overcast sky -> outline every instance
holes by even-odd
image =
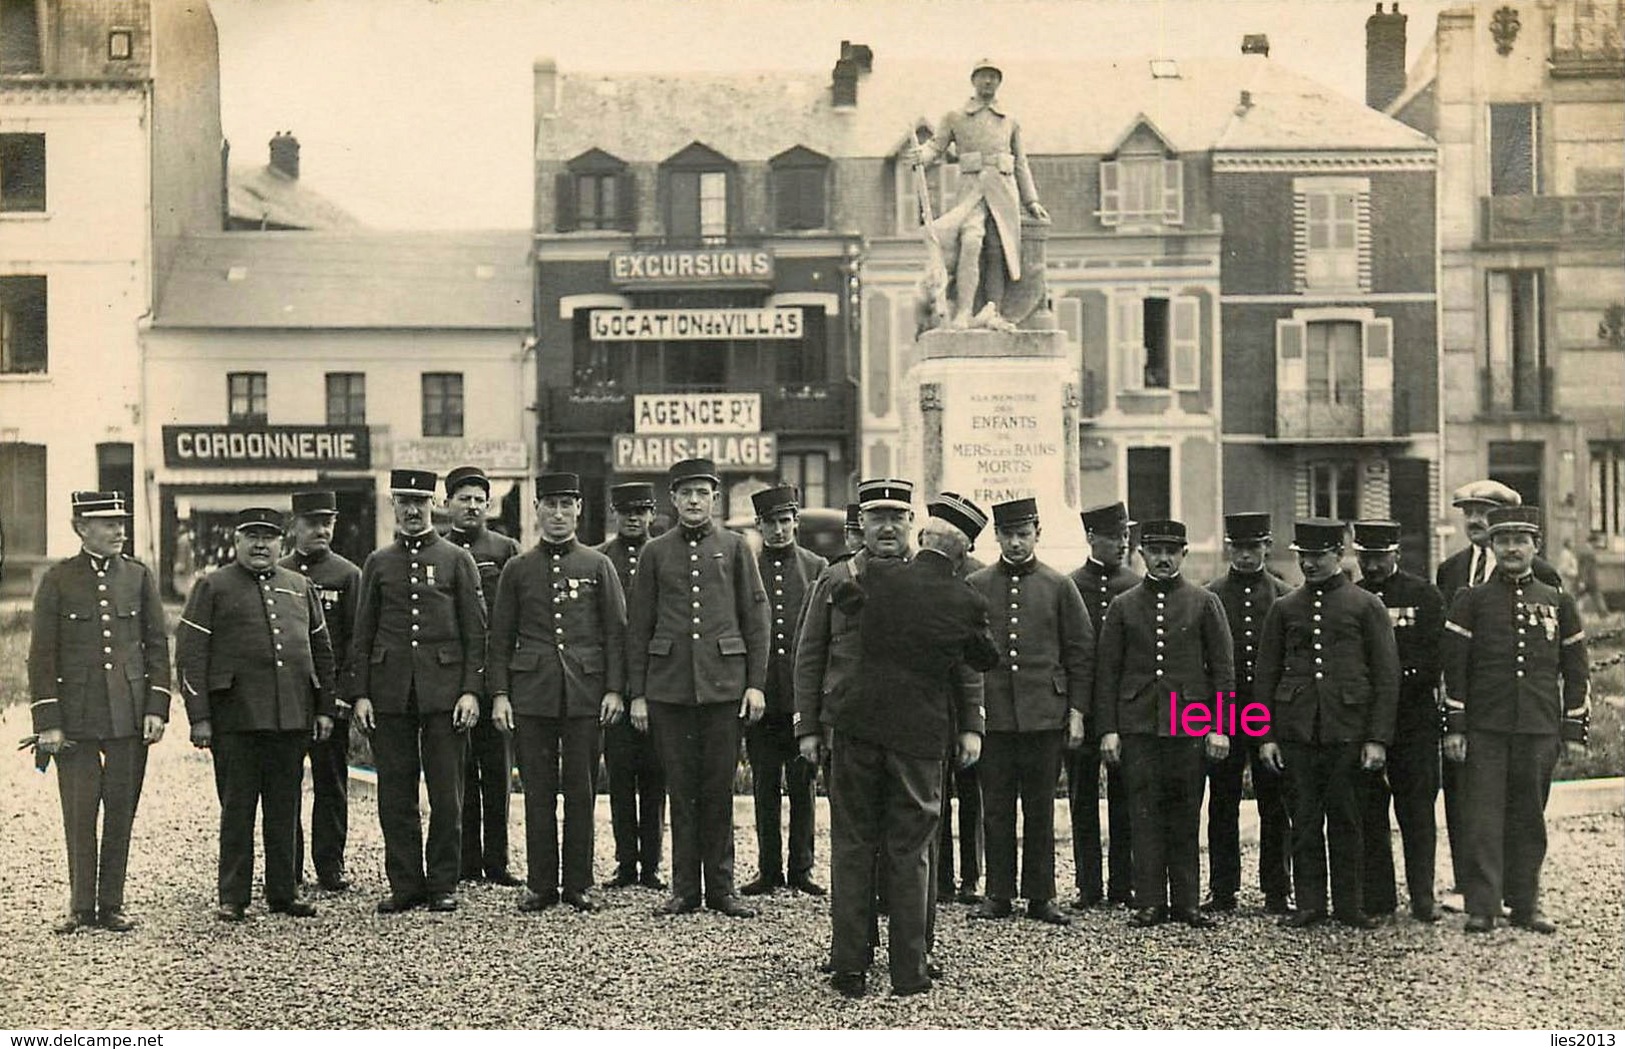
[[[829,73],[843,38],[871,45],[879,64],[889,56],[995,58],[1015,72],[1023,56],[1053,59],[1159,54],[1170,57],[1237,54],[1243,33],[1268,33],[1272,58],[1358,100],[1364,93],[1364,23],[1374,5],[1366,0],[211,0],[220,31],[223,119],[235,163],[264,163],[267,142],[277,130],[292,130],[301,141],[301,178],[369,226],[397,228],[529,228],[531,214],[532,62],[550,55],[565,69],[668,71],[791,68]],[[1425,43],[1445,2],[1407,3],[1409,63]]]

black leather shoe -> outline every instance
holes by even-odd
[[[972,909],[969,913],[969,918],[992,920],[1007,918],[1012,914],[1013,910],[1011,900],[994,897],[988,897]]]
[[[635,869],[620,868],[614,877],[601,884],[604,889],[615,889],[633,886],[639,884],[639,879]]]
[[[482,880],[484,876],[483,872],[480,868],[464,869],[460,875],[459,880],[463,882],[478,882]]]
[[[758,896],[771,894],[777,888],[783,887],[785,883],[781,878],[763,875],[739,888],[739,894],[745,896]]]
[[[638,884],[646,888],[662,891],[668,888],[667,883],[659,877],[658,872],[654,873],[644,873],[638,880]]]
[[[505,868],[486,875],[486,881],[492,884],[505,887],[518,887],[525,883]]]
[[[318,879],[318,885],[321,890],[327,892],[346,892],[352,887],[352,883],[342,874],[335,874],[331,875],[321,875]]]
[[[827,895],[827,889],[815,882],[809,876],[791,877],[789,881],[790,887],[806,895],[818,897]]]
[[[584,891],[570,890],[561,894],[562,901],[579,912],[592,913],[598,909],[596,902]]]
[[[1537,912],[1515,913],[1510,920],[1512,925],[1529,931],[1547,935],[1554,934],[1557,930],[1557,926],[1552,922]]]
[[[1103,896],[1097,893],[1086,893],[1080,892],[1076,899],[1069,904],[1072,910],[1083,912],[1098,906],[1103,900]]]
[[[439,893],[431,896],[428,902],[428,909],[433,912],[452,912],[457,910],[459,905],[456,896],[450,893]]]
[[[1363,930],[1375,929],[1382,924],[1382,919],[1376,915],[1363,914],[1343,915],[1335,915],[1335,921],[1339,924],[1351,928]]]
[[[97,923],[100,927],[109,931],[121,933],[130,931],[136,928],[137,923],[125,914],[121,908],[110,908],[100,912],[97,919]]]
[[[1122,906],[1132,910],[1135,909],[1135,902],[1132,893],[1108,893],[1107,899],[1109,903]]]
[[[975,883],[965,883],[960,887],[956,898],[961,904],[974,905],[982,902],[983,898],[977,891]]]
[[[892,991],[893,997],[905,997],[928,992],[932,990],[934,986],[933,980],[929,977],[916,984],[894,985]]]
[[[1145,928],[1156,926],[1165,923],[1168,917],[1166,909],[1162,907],[1147,907],[1136,910],[1129,919],[1129,924],[1134,927]]]
[[[707,909],[735,918],[753,918],[757,916],[757,910],[746,905],[736,896],[730,895],[707,902]]]
[[[1290,915],[1292,911],[1289,896],[1267,896],[1265,904],[1265,910],[1266,914],[1283,916]]]
[[[527,889],[518,904],[518,910],[522,913],[538,913],[556,905],[559,901],[559,897],[556,893],[540,894]]]
[[[406,912],[419,906],[424,902],[423,897],[411,896],[399,896],[391,894],[379,900],[375,907],[376,912],[380,914],[393,914]]]
[[[60,919],[53,927],[53,932],[59,935],[69,934],[76,931],[82,927],[91,927],[97,924],[97,917],[95,911],[83,911],[81,912],[72,912]]]
[[[1323,922],[1328,918],[1326,912],[1321,910],[1298,910],[1284,919],[1281,925],[1286,928],[1298,929],[1307,928]]]
[[[863,998],[866,992],[866,974],[862,972],[837,972],[831,976],[831,985],[841,996],[851,999]]]
[[[1496,917],[1488,915],[1470,915],[1467,920],[1464,929],[1465,933],[1474,934],[1490,933],[1495,927]]]
[[[1072,919],[1058,907],[1053,899],[1035,902],[1030,901],[1026,911],[1027,917],[1050,924],[1060,926],[1067,926],[1071,924]]]
[[[305,900],[295,899],[290,901],[281,901],[268,904],[268,910],[273,913],[279,913],[298,918],[314,917],[317,911],[314,905]]]
[[[220,904],[215,910],[215,917],[222,922],[239,923],[244,921],[246,908],[241,904]]]
[[[1200,909],[1189,909],[1179,908],[1171,911],[1171,916],[1173,920],[1180,922],[1192,928],[1201,929],[1212,928],[1217,924],[1214,919],[1202,913]]]
[[[687,898],[676,896],[672,896],[662,905],[653,912],[658,916],[669,916],[680,915],[694,912],[699,909],[699,900],[694,898]]]
[[[1437,923],[1440,919],[1440,914],[1432,900],[1422,903],[1413,904],[1411,910],[1412,918],[1419,922],[1426,923]]]
[[[1201,904],[1200,911],[1207,913],[1230,913],[1236,911],[1237,903],[1234,896],[1215,896]]]

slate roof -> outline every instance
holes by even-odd
[[[222,233],[182,239],[171,271],[163,278],[154,328],[427,329],[527,330],[532,326],[533,272],[530,260],[530,230],[462,232],[291,231]]]
[[[301,230],[345,229],[358,227],[362,224],[347,212],[298,180],[267,164],[258,167],[230,166],[228,182],[228,205],[231,218],[249,223]]]

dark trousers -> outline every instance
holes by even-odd
[[[606,728],[603,737],[611,816],[615,845],[615,862],[620,873],[636,874],[640,865],[645,876],[659,871],[663,848],[665,809],[665,782],[651,733],[637,731],[626,718]]]
[[[1253,789],[1260,820],[1260,852],[1259,885],[1267,899],[1285,900],[1291,893],[1290,876],[1291,824],[1283,776],[1265,767],[1257,758],[1257,746],[1232,736],[1230,753],[1224,761],[1207,765],[1209,786],[1208,839],[1210,874],[1210,894],[1215,900],[1235,898],[1241,886],[1239,812],[1243,794],[1243,772],[1251,761]]]
[[[305,731],[282,732],[223,732],[213,735],[211,747],[221,793],[218,875],[218,902],[245,906],[250,902],[254,861],[253,831],[257,809],[262,817],[265,899],[272,906],[292,902],[296,894],[296,843],[303,763],[309,737]]]
[[[1135,905],[1140,908],[1171,906],[1180,911],[1194,911],[1199,904],[1200,814],[1205,772],[1204,740],[1198,737],[1158,737],[1146,735],[1122,736],[1122,773],[1130,802],[1134,844],[1133,852]]]
[[[877,852],[886,870],[890,975],[894,987],[914,987],[926,981],[932,840],[941,811],[942,759],[914,757],[838,733],[831,758],[832,965],[837,972],[861,972],[867,967],[870,922],[875,893]]]
[[[745,729],[746,750],[752,773],[756,834],[759,850],[759,873],[765,879],[782,881],[787,870],[792,879],[810,879],[813,863],[814,839],[814,767],[801,760],[790,715],[773,715]],[[789,796],[788,858],[784,854],[780,828],[781,790]]]
[[[597,717],[587,716],[563,718],[520,716],[515,719],[515,742],[524,789],[528,887],[540,896],[555,896],[560,888],[560,848],[557,821],[557,798],[562,788],[564,815],[562,888],[567,892],[584,892],[591,887],[594,844],[594,802],[593,783],[599,740]]]
[[[984,851],[982,793],[978,764],[962,769],[951,761],[945,764],[940,806],[941,812],[936,875],[940,894],[953,895],[955,883],[954,837],[954,798],[958,801],[959,876],[961,885],[974,888],[981,879],[982,855]]]
[[[1081,896],[1098,900],[1102,894],[1102,843],[1099,811],[1101,762],[1098,740],[1089,737],[1078,749],[1067,753],[1066,759],[1076,887]],[[1107,789],[1109,850],[1106,879],[1106,894],[1111,900],[1128,901],[1133,891],[1132,837],[1129,799],[1121,769],[1108,766],[1106,780]]]
[[[683,899],[700,899],[703,876],[705,900],[712,903],[734,894],[734,846],[732,822],[732,790],[739,750],[739,724],[736,704],[724,703],[691,706],[649,702],[651,727],[665,773],[670,806],[672,847],[671,882],[673,895]]]
[[[1054,801],[1064,746],[1064,731],[1058,729],[1034,732],[988,732],[985,737],[979,767],[983,797],[988,897],[1008,900],[1016,896],[1017,878],[1016,806],[1019,797],[1022,813],[1022,852],[1020,894],[1031,904],[1055,899]]]
[[[1470,915],[1497,916],[1503,900],[1516,916],[1538,911],[1540,870],[1548,847],[1544,814],[1554,770],[1562,749],[1558,735],[1525,735],[1470,731],[1467,736],[1467,758],[1462,764],[1467,820],[1464,830],[1464,890],[1466,908]]]
[[[1465,810],[1463,779],[1464,774],[1462,764],[1446,760],[1441,764],[1440,781],[1443,794],[1446,829],[1451,856],[1452,875],[1455,891],[1464,891],[1466,882],[1466,855],[1468,848],[1466,838],[1467,814]]]
[[[148,747],[139,736],[108,739],[77,739],[74,746],[57,754],[58,780],[68,860],[71,910],[76,913],[122,909],[132,826],[142,788]],[[101,817],[101,834],[98,848],[98,812]]]
[[[386,875],[393,895],[404,898],[453,893],[460,873],[462,798],[467,741],[453,726],[450,711],[433,714],[377,714],[373,745],[378,781],[379,819],[384,838]],[[419,800],[420,775],[427,788],[430,810],[426,850],[422,830]]]
[[[461,829],[462,877],[477,877],[482,873],[493,877],[508,869],[508,825],[513,757],[508,737],[495,727],[488,714],[482,712],[481,718],[468,734],[468,754],[465,763]]]
[[[1361,813],[1362,770],[1360,764],[1361,743],[1355,741],[1320,744],[1284,742],[1280,743],[1293,828],[1293,875],[1297,906],[1300,911],[1325,912],[1327,903],[1328,855],[1332,905],[1338,916],[1357,917],[1363,913],[1363,855]]]
[[[332,734],[327,741],[309,741],[307,752],[311,770],[313,793],[310,845],[311,861],[319,878],[336,878],[344,875],[348,817],[348,766],[349,720],[336,720]],[[305,837],[301,823],[295,822],[295,853],[296,875],[303,880]]]
[[[1435,715],[1429,706],[1427,724],[1409,724],[1402,718],[1393,744],[1387,749],[1386,774],[1369,775],[1362,834],[1365,853],[1364,905],[1367,913],[1379,914],[1391,912],[1398,904],[1388,816],[1390,799],[1401,834],[1408,896],[1412,907],[1432,906],[1436,847],[1435,803],[1440,782],[1440,752]]]

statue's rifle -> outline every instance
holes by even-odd
[[[916,129],[911,126],[907,137],[916,149],[912,163],[912,178],[920,212],[926,252],[925,288],[930,298],[934,321],[938,324],[944,323],[949,315],[947,292],[948,277],[941,242],[934,224],[935,218],[923,165],[918,158],[918,145]]]

